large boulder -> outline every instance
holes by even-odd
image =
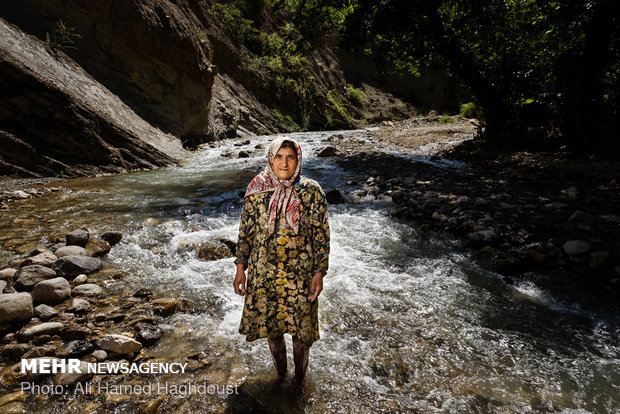
[[[52,266],[58,275],[67,278],[72,279],[81,274],[85,274],[88,275],[94,273],[102,267],[102,263],[100,259],[92,257],[72,255],[74,256],[67,256],[59,258]]]
[[[19,291],[32,291],[33,287],[40,282],[57,276],[56,272],[52,269],[41,265],[32,265],[30,266],[25,266],[18,269],[14,276],[14,286]]]
[[[0,294],[0,324],[28,320],[33,317],[33,301],[32,296],[28,293],[16,293],[12,294]]]
[[[46,280],[39,283],[33,288],[33,299],[39,303],[52,304],[59,303],[67,299],[71,296],[71,288],[69,283],[64,277],[57,277],[57,278]]]
[[[123,335],[114,334],[110,334],[103,337],[100,342],[99,347],[104,350],[109,351],[115,352],[121,354],[127,354],[139,351],[142,347],[142,344],[134,339]]]

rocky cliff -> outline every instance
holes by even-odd
[[[89,174],[105,171],[113,172],[138,168],[148,168],[174,163],[175,159],[187,153],[178,139],[155,128],[138,116],[116,96],[90,76],[79,66],[59,52],[52,51],[42,42],[0,19],[0,86],[2,93],[0,106],[0,174],[28,176],[67,174]]]

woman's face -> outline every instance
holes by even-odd
[[[277,152],[272,162],[272,167],[277,177],[281,180],[287,180],[291,178],[295,171],[298,163],[296,152],[289,148],[281,147]]]

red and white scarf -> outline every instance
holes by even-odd
[[[297,141],[287,137],[282,137],[275,140],[271,143],[267,155],[267,165],[264,171],[259,174],[249,183],[244,199],[254,194],[273,191],[274,192],[269,203],[269,209],[267,225],[268,233],[272,235],[275,231],[279,214],[281,211],[284,213],[286,221],[296,235],[298,234],[300,217],[299,208],[299,201],[293,187],[300,178],[302,157],[301,147]],[[284,141],[292,141],[295,146],[297,154],[297,166],[292,176],[287,180],[280,180],[274,172],[272,164],[277,152],[281,147]]]

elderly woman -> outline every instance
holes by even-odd
[[[319,337],[318,320],[318,297],[323,288],[323,278],[328,269],[329,241],[330,236],[325,195],[317,182],[301,176],[302,153],[300,145],[292,138],[278,138],[269,146],[266,168],[251,181],[246,192],[239,230],[234,287],[236,293],[246,297],[239,332],[246,335],[246,341],[253,341],[259,338],[267,338],[277,372],[277,382],[284,380],[287,373],[287,360],[284,333],[292,334],[296,382],[304,382],[310,347]]]

